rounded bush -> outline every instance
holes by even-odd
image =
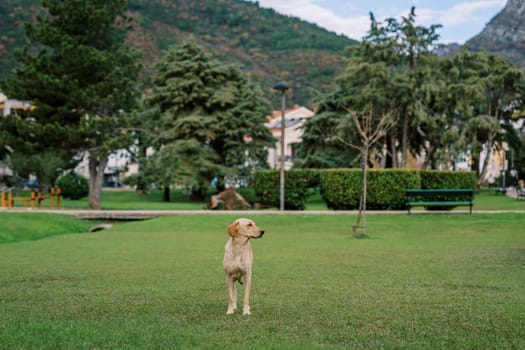
[[[64,198],[75,200],[85,197],[89,194],[89,187],[88,180],[84,177],[75,173],[71,172],[62,176],[57,180],[56,185],[61,189],[61,193]]]

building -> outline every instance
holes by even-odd
[[[285,111],[284,155],[285,157],[285,169],[289,169],[293,167],[294,160],[297,146],[301,141],[305,120],[313,116],[314,112],[302,106],[295,105],[294,107]],[[274,148],[270,148],[268,151],[268,163],[271,168],[276,169],[280,168],[281,145],[280,141],[281,137],[281,129],[282,111],[274,111],[271,115],[267,116],[268,121],[265,125],[271,130],[272,134],[277,140]]]
[[[16,113],[17,110],[25,110],[31,108],[31,104],[28,102],[20,101],[18,100],[8,99],[6,95],[1,92],[0,93],[0,116],[6,116],[12,113]]]
[[[29,103],[21,101],[9,99],[6,95],[0,92],[0,117],[6,116],[12,113],[16,113],[17,110],[24,110],[30,108],[31,106]],[[8,146],[4,144],[5,149],[0,150],[0,178],[4,177],[4,176],[8,177],[13,175],[13,171],[11,169],[8,165],[9,154],[12,153],[12,149]],[[3,154],[6,159],[1,159]]]

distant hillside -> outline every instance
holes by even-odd
[[[467,41],[466,45],[471,49],[477,50],[484,49],[488,51],[502,54],[519,67],[525,67],[525,1],[521,0],[509,0],[504,9],[491,20],[482,32],[473,38]]]
[[[260,85],[266,96],[276,102],[279,96],[270,88],[280,79],[287,81],[292,89],[292,103],[310,105],[314,91],[325,91],[334,86],[334,77],[341,72],[344,67],[345,48],[357,42],[346,37],[324,30],[317,26],[295,18],[281,15],[270,9],[259,8],[258,3],[237,0],[129,0],[129,15],[134,19],[133,29],[129,36],[130,42],[144,53],[145,71],[143,75],[143,81],[146,86],[154,63],[166,49],[191,34],[214,55],[224,62],[236,62]],[[0,4],[0,77],[8,75],[15,64],[12,50],[26,41],[22,22],[28,21],[39,8],[39,0],[2,0]]]

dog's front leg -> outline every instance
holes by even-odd
[[[227,314],[232,314],[235,312],[236,308],[237,301],[236,300],[236,290],[235,283],[232,277],[230,276],[226,276],[226,283],[228,294],[228,305]]]
[[[251,269],[246,270],[245,281],[245,291],[244,298],[243,311],[243,315],[251,315],[249,301],[251,285]]]

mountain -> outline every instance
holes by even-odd
[[[316,91],[324,92],[334,86],[334,79],[344,68],[345,48],[358,42],[296,18],[278,14],[274,10],[261,8],[257,2],[234,0],[130,0],[128,4],[128,14],[133,19],[129,42],[144,53],[143,59],[145,67],[142,82],[146,88],[155,61],[171,46],[191,35],[212,54],[223,62],[232,62],[238,64],[253,80],[259,84],[264,94],[278,106],[280,96],[271,88],[277,81],[284,80],[290,87],[291,104],[311,105],[312,99]],[[12,51],[26,42],[23,26],[23,22],[34,20],[36,14],[41,9],[39,0],[1,0],[0,5],[0,78],[9,74],[16,63]]]
[[[509,0],[504,9],[493,18],[487,25],[481,33],[466,42],[467,47],[474,50],[484,49],[488,51],[501,54],[506,57],[517,66],[521,67],[525,67],[525,1],[521,0]]]

